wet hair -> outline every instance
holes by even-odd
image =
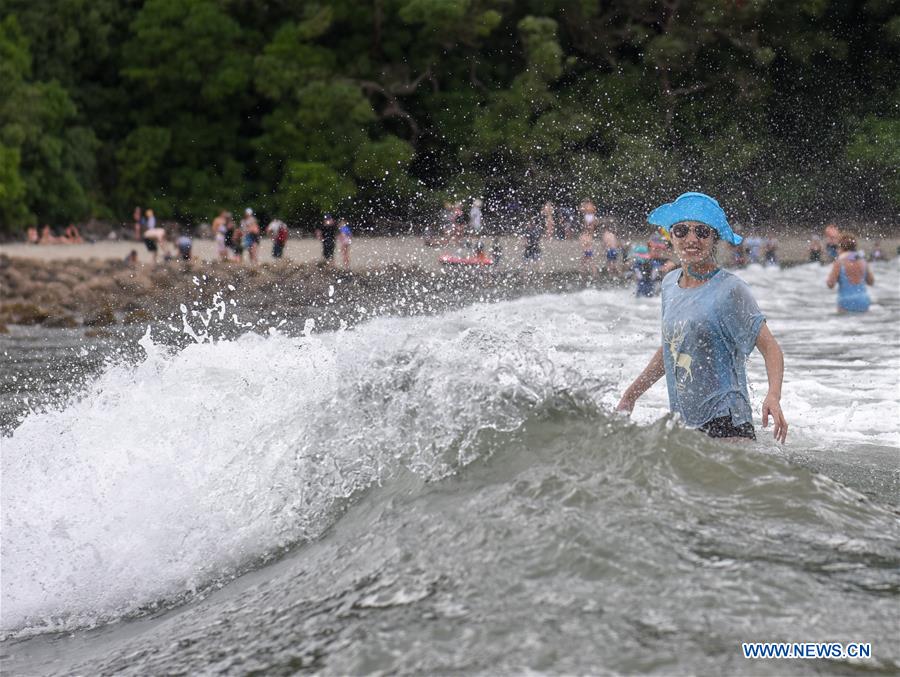
[[[846,233],[840,236],[839,243],[839,249],[842,251],[856,251],[857,247],[857,240],[855,235],[851,233]]]

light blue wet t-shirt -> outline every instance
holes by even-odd
[[[668,391],[671,411],[678,412],[689,427],[698,427],[715,418],[730,415],[734,426],[753,421],[747,386],[745,361],[755,345],[758,334],[765,319],[745,281],[722,269],[711,279],[699,287],[684,289],[677,285],[682,269],[677,269],[665,276],[662,285],[662,343]]]

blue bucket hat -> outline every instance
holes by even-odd
[[[715,229],[721,239],[734,245],[740,244],[743,238],[733,232],[721,207],[715,199],[705,194],[696,192],[688,192],[679,196],[674,202],[665,204],[652,211],[648,217],[648,222],[652,225],[657,226],[664,235],[669,239],[669,231],[674,224],[686,221],[696,221],[706,224]]]

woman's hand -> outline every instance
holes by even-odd
[[[770,414],[772,416],[774,428],[773,433],[776,440],[782,443],[786,440],[788,425],[783,414],[780,404],[780,398],[770,393],[765,398],[762,405],[762,419],[764,428],[768,426],[768,419]]]
[[[636,402],[635,398],[629,397],[626,393],[621,399],[616,408],[616,411],[622,413],[629,416],[632,412]]]
[[[615,410],[630,415],[638,398],[642,395],[657,381],[665,374],[662,348],[658,348],[643,371],[625,392]]]
[[[780,401],[783,379],[784,367],[783,352],[765,322],[761,328],[755,345],[764,357],[768,377],[769,389],[762,406],[763,428],[767,427],[769,414],[773,416],[775,440],[785,442],[788,427],[781,409]]]

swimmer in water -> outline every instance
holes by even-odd
[[[648,221],[670,237],[682,267],[667,274],[662,283],[662,344],[643,371],[623,394],[616,410],[630,414],[638,398],[662,377],[666,377],[671,411],[678,413],[686,424],[716,438],[756,438],[746,378],[745,360],[755,346],[763,355],[770,387],[762,405],[763,427],[773,418],[775,439],[784,443],[788,428],[780,403],[783,375],[783,353],[768,328],[748,285],[735,275],[719,268],[715,261],[716,245],[719,239],[738,245],[742,238],[733,232],[722,209],[714,199],[701,193],[685,193],[672,203],[662,205],[649,215]]]
[[[826,282],[829,289],[833,289],[838,284],[838,312],[867,312],[870,306],[870,300],[865,285],[874,285],[874,276],[864,257],[858,254],[856,236],[850,233],[840,235],[839,246],[840,253],[834,262]]]

